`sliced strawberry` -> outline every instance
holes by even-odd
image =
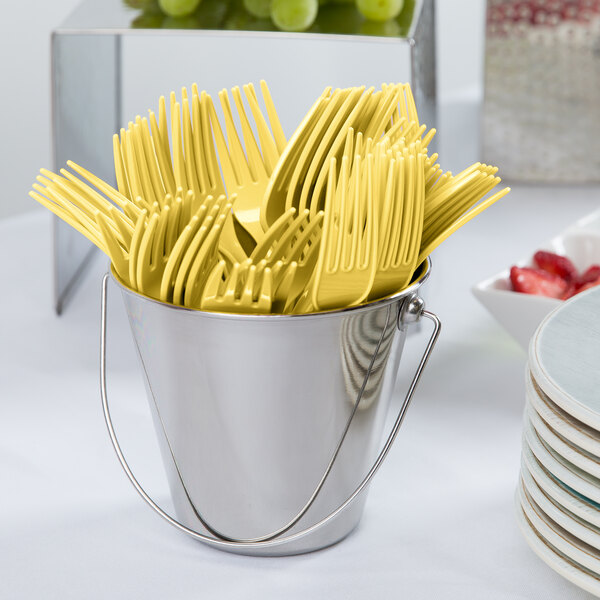
[[[587,284],[595,281],[600,278],[600,265],[595,264],[591,266],[575,280],[575,284],[577,289]]]
[[[560,299],[568,289],[569,285],[563,278],[558,275],[539,269],[527,267],[522,267],[512,266],[510,273],[511,282],[515,291],[523,293],[538,295]]]
[[[549,273],[557,275],[564,279],[567,282],[573,281],[577,278],[578,274],[577,270],[569,258],[553,253],[545,251],[539,251],[534,254],[533,261],[541,269]]]
[[[579,289],[575,284],[576,283],[570,282],[566,290],[563,294],[560,299],[562,300],[566,300],[577,294]]]
[[[575,295],[586,290],[600,285],[600,275],[597,279],[590,281],[589,281],[578,287],[576,289],[572,295]]]

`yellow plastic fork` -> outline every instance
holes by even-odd
[[[224,215],[221,215],[217,221],[212,227],[201,247],[194,258],[185,285],[185,291],[183,297],[183,305],[189,308],[197,308],[201,305],[201,300],[207,278],[212,269],[219,261],[218,246]]]
[[[287,313],[292,311],[301,295],[310,288],[310,281],[313,275],[315,267],[317,263],[322,236],[322,223],[324,215],[322,210],[317,216],[311,220],[310,226],[306,228],[295,244],[293,253],[290,255],[290,259],[297,265],[293,279],[286,293],[287,296],[283,312]]]
[[[319,311],[358,305],[366,299],[372,286],[377,266],[376,258],[378,233],[372,190],[372,186],[361,172],[361,156],[355,155],[351,171],[348,158],[343,157],[339,178],[336,185],[336,169],[335,158],[331,159],[329,171],[322,240],[311,292],[312,305]]]
[[[319,122],[323,113],[332,101],[338,102],[340,90],[335,90],[332,94],[332,87],[327,87],[312,106],[295,131],[282,153],[271,175],[261,204],[260,221],[264,231],[286,211],[286,197],[289,187],[289,183],[297,163],[313,131]],[[325,129],[328,123],[323,123]]]
[[[95,216],[103,244],[114,268],[117,274],[122,281],[132,289],[137,290],[136,279],[135,257],[146,226],[148,214],[146,210],[142,210],[139,215],[136,224],[129,246],[121,244],[119,240],[114,234],[110,221],[103,213],[98,212]]]
[[[217,251],[219,238],[225,220],[232,207],[232,203],[227,201],[223,195],[207,213],[205,219],[196,233],[191,239],[178,267],[173,290],[173,302],[187,306],[195,306],[195,299],[200,295],[207,274],[219,260]]]
[[[299,259],[304,249],[304,246],[319,226],[322,219],[322,214],[310,222],[308,209],[295,217],[296,210],[291,208],[268,230],[269,236],[256,248],[251,257],[252,261],[256,264],[264,258],[270,266],[281,259],[285,263]]]
[[[121,211],[106,198],[68,171],[61,169],[61,175],[57,175],[45,169],[41,169],[42,176],[37,177],[39,184],[34,184],[34,189],[59,203],[81,221],[89,224],[94,222],[94,216],[97,211],[104,213],[107,217],[123,243],[127,244],[133,232],[134,220],[127,214]],[[70,163],[74,170],[86,171],[71,163]]]
[[[207,196],[218,197],[226,192],[220,174],[217,156],[212,139],[207,105],[211,99],[205,94],[199,95],[194,84],[190,102],[185,87],[182,91],[183,98],[181,103],[176,101],[174,93],[171,94],[171,134],[173,149],[170,155],[168,132],[162,131],[153,112],[149,110],[149,119],[136,117],[135,123],[130,122],[127,130],[122,129],[120,138],[115,134],[113,141],[115,167],[120,193],[132,201],[141,197],[147,210],[156,201],[160,204],[168,193],[174,196],[178,193],[184,196],[189,189],[194,192],[194,206],[190,207],[193,214]],[[167,127],[164,97],[161,97],[159,121],[164,121],[162,128]]]
[[[492,196],[483,200],[473,208],[452,222],[447,223],[442,227],[437,229],[433,234],[429,233],[425,229],[419,255],[418,265],[424,260],[444,241],[451,235],[472,219],[511,191],[508,187],[501,190]]]
[[[427,126],[419,126],[414,100],[409,85],[382,85],[382,91],[370,95],[366,93],[367,101],[361,107],[359,102],[355,109],[339,132],[330,149],[322,167],[317,169],[314,180],[307,176],[303,184],[299,206],[301,210],[309,205],[312,215],[322,208],[324,191],[328,175],[327,171],[329,159],[334,156],[339,159],[346,140],[348,130],[351,126],[357,134],[361,133],[365,144],[372,142],[379,142],[381,138],[388,141],[391,145],[399,143],[406,146],[419,140],[425,147],[435,135],[435,130],[431,130],[423,136]]]
[[[262,277],[262,272],[267,268],[271,269],[272,287],[272,291],[271,298],[272,304],[270,312],[277,314],[284,313],[286,304],[289,302],[291,291],[298,266],[296,262],[285,263],[280,260],[274,264],[268,265],[266,260],[262,259],[256,266],[256,279]]]
[[[322,231],[323,211],[319,212],[314,218],[309,220],[309,213],[308,209],[294,219],[295,209],[291,208],[268,230],[274,234],[263,240],[251,257],[253,262],[257,265],[261,263],[271,268],[272,272],[274,289],[273,296],[273,309],[277,312],[288,312],[295,304],[298,298],[305,290],[311,278],[318,256],[318,250],[321,239]]]
[[[133,289],[150,297],[163,301],[184,305],[182,296],[174,297],[173,291],[176,287],[177,276],[191,271],[197,256],[204,252],[207,257],[208,270],[217,262],[216,249],[205,241],[216,227],[217,233],[210,239],[218,241],[218,230],[231,206],[226,200],[225,196],[221,196],[216,202],[211,197],[207,198],[190,220],[190,224],[182,228],[181,218],[182,197],[167,198],[163,207],[149,214],[144,209],[140,214],[129,244],[125,246],[115,234],[114,228],[104,213],[97,212],[95,216],[102,241],[117,273],[122,281]],[[210,248],[211,252],[205,252],[205,245]],[[188,196],[194,193],[189,191]]]
[[[371,156],[367,168],[374,170],[374,178],[380,179],[375,185],[375,190],[383,204],[380,216],[379,241],[377,256],[377,270],[369,296],[371,300],[381,298],[402,290],[411,280],[417,266],[423,229],[425,189],[424,171],[425,153],[412,152],[407,147],[401,152],[397,152],[394,158],[382,155],[375,162]]]
[[[480,173],[480,177],[473,181],[472,185],[465,189],[461,190],[449,198],[445,205],[445,210],[439,212],[436,217],[426,221],[426,230],[429,235],[435,234],[439,231],[446,228],[468,210],[478,202],[501,181],[500,178],[490,174]]]
[[[227,191],[229,195],[236,194],[237,200],[233,208],[233,213],[238,222],[252,237],[257,243],[264,235],[264,230],[260,223],[260,207],[271,175],[280,155],[282,129],[271,102],[265,82],[262,89],[267,90],[265,97],[270,108],[271,125],[276,134],[271,132],[259,106],[253,85],[244,85],[244,94],[254,118],[259,137],[257,142],[244,106],[241,92],[238,87],[234,87],[231,92],[240,122],[244,144],[241,143],[234,120],[230,99],[226,89],[218,93],[224,117],[228,144],[227,144],[213,104],[209,104],[210,118]]]
[[[114,136],[113,147],[119,189],[141,208],[150,209],[156,201],[161,207],[166,197],[179,195],[183,201],[181,218],[186,221],[195,213],[208,197],[217,198],[225,193],[225,187],[221,177],[217,154],[212,136],[209,108],[212,104],[211,98],[193,84],[191,98],[183,87],[181,103],[177,101],[173,91],[170,96],[171,113],[170,122],[172,153],[169,146],[168,123],[164,97],[160,98],[158,123],[154,113],[149,110],[149,119],[137,117],[135,123],[130,123],[127,130],[121,130],[121,138]],[[221,239],[224,252],[234,260],[245,260],[246,253],[237,238],[231,215],[223,228]]]
[[[419,118],[414,98],[410,84],[406,83],[400,85],[402,90],[401,95],[401,99],[398,105],[399,111],[394,115],[393,120],[396,121],[400,118],[405,118],[410,123],[414,123],[419,127]]]
[[[457,175],[449,177],[442,185],[434,187],[427,195],[425,218],[425,229],[431,232],[444,227],[455,220],[468,209],[475,204],[500,182],[500,178],[494,176],[498,168],[476,163]]]
[[[183,236],[183,232],[179,235],[172,217],[171,205],[166,205],[160,212],[156,212],[150,215],[135,253],[129,259],[134,262],[135,280],[136,289],[147,296],[167,302],[173,302],[172,288],[168,288],[168,293],[163,295],[163,279],[170,260],[173,265],[173,259],[177,256],[182,256],[181,261],[182,265],[177,273],[181,275],[198,251],[205,236],[197,235],[190,239],[184,238],[186,243],[177,245],[177,241]],[[205,229],[210,229],[214,222],[219,223],[223,221],[216,218],[220,213],[229,210],[232,205],[226,203],[224,195],[211,206],[212,202],[211,196],[199,209],[191,222],[202,221]],[[182,304],[178,297],[175,303]],[[177,254],[172,253],[177,247]]]
[[[156,212],[151,215],[142,235],[137,254],[129,259],[135,261],[136,284],[137,291],[155,299],[160,299],[160,284],[169,253],[165,243],[169,220],[170,207],[166,206],[160,213]]]
[[[52,198],[52,193],[42,186],[35,184],[33,186],[36,191],[30,191],[29,195],[43,206],[48,209],[87,238],[91,242],[104,252],[109,253],[104,243],[96,225],[88,219],[86,214],[78,208],[66,205],[61,201]]]
[[[207,197],[192,217],[180,228],[175,228],[171,236],[167,230],[165,245],[167,251],[166,262],[160,282],[160,297],[162,301],[180,305],[184,304],[183,290],[190,272],[193,261],[205,243],[211,230],[218,224],[220,234],[225,216],[232,206],[224,195],[216,199],[211,196]],[[213,257],[213,266],[217,261],[216,257]]]
[[[303,211],[306,207],[306,198],[302,201],[302,193],[305,187],[310,187],[315,175],[323,164],[327,164],[327,155],[338,134],[346,125],[351,126],[352,122],[351,115],[355,119],[368,101],[373,88],[363,95],[365,88],[363,87],[338,90],[328,99],[327,105],[307,140],[303,149],[297,160],[287,186],[287,191],[285,204],[286,208],[295,207]]]
[[[124,196],[117,190],[95,175],[79,165],[69,160],[66,164],[90,184],[96,187],[106,198],[104,198],[83,181],[77,183],[80,193],[84,194],[89,200],[104,203],[107,198],[110,201],[106,205],[115,204],[124,214],[128,216],[132,224],[136,222],[141,210],[133,204],[128,197]],[[76,178],[70,174],[68,175],[71,181],[75,183]],[[67,171],[61,168],[61,173],[67,177]]]
[[[98,215],[101,215],[106,226],[106,232],[120,249],[114,260],[118,262],[123,252],[128,253],[134,233],[135,224],[141,213],[137,208],[131,211],[127,211],[128,202],[113,188],[101,181],[81,167],[70,162],[70,166],[89,180],[94,180],[95,186],[125,210],[121,211],[104,196],[66,170],[61,170],[63,177],[42,168],[38,183],[33,185],[35,192],[29,192],[31,196],[81,233],[113,259],[113,246],[108,244],[98,222]],[[120,274],[125,282],[128,281],[127,268],[123,269],[122,261]]]
[[[262,240],[255,247],[249,258],[256,264],[268,256],[281,240],[282,236],[290,227],[292,223],[297,223],[299,219],[295,218],[297,210],[294,207],[288,210],[268,228]]]
[[[272,278],[271,269],[267,267],[257,277],[257,267],[249,260],[242,264],[236,263],[225,278],[226,261],[220,261],[210,274],[207,280],[201,299],[200,308],[207,311],[228,312],[248,314],[270,314],[272,306]]]
[[[309,211],[305,210],[302,214],[298,216],[272,248],[266,258],[269,264],[282,260],[285,263],[295,261],[300,263],[306,256],[307,248],[314,243],[314,238],[320,236],[321,229],[321,225],[324,215],[323,211],[317,214],[314,218],[309,220]]]
[[[159,213],[157,204],[150,213],[145,209],[140,212],[129,244],[124,246],[115,236],[108,219],[101,213],[96,214],[96,220],[113,265],[121,280],[131,288],[160,300],[158,283],[166,260],[180,232],[179,217],[181,213],[182,198],[178,197],[174,199],[167,197],[165,204]]]
[[[349,128],[353,128],[358,133],[363,133],[364,139],[379,139],[389,124],[400,94],[399,86],[392,86],[387,90],[375,93],[373,88],[368,89],[363,94],[364,88],[358,88],[362,94],[356,102],[352,111],[334,136],[323,140],[318,153],[313,160],[308,174],[303,183],[300,195],[299,209],[309,208],[313,216],[322,209],[330,159],[334,157],[339,160],[345,144]]]

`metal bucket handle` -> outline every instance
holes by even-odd
[[[135,477],[125,458],[117,437],[110,413],[106,385],[106,349],[108,281],[110,277],[108,273],[103,277],[102,290],[100,357],[100,385],[103,411],[110,438],[118,459],[129,480],[143,500],[160,516],[177,529],[196,539],[224,549],[236,549],[275,546],[298,539],[315,531],[333,519],[347,507],[363,490],[369,483],[386,457],[396,437],[421,376],[439,336],[442,324],[436,315],[424,309],[424,302],[416,293],[401,300],[397,318],[398,328],[418,322],[421,317],[426,317],[433,322],[434,328],[409,387],[396,419],[388,437],[379,454],[367,474],[351,495],[337,508],[317,523],[290,536],[280,537],[282,533],[294,526],[312,505],[331,470],[343,443],[369,378],[389,321],[389,314],[380,339],[375,349],[352,412],[339,442],[327,468],[317,487],[304,507],[288,524],[277,531],[262,537],[248,540],[238,540],[220,535],[212,528],[196,513],[205,527],[219,537],[208,536],[187,527],[168,514],[154,502]],[[175,468],[180,472],[175,461]]]

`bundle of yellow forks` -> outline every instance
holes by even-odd
[[[456,175],[443,171],[427,148],[436,131],[420,124],[412,94],[408,84],[385,84],[380,88],[325,89],[288,141],[285,137],[269,89],[263,80],[259,95],[252,84],[219,93],[217,106],[205,91],[182,89],[180,101],[174,93],[159,99],[158,116],[150,110],[147,118],[138,117],[112,139],[117,189],[72,161],[58,174],[42,169],[30,195],[93,242],[110,258],[115,276],[130,289],[163,302],[206,311],[263,314],[299,314],[349,307],[395,294],[409,285],[418,267],[443,240],[507,193],[509,188],[488,195],[500,181],[494,167],[476,163]]]

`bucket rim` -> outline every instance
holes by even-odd
[[[202,315],[204,317],[233,320],[256,321],[286,321],[291,320],[324,318],[344,314],[366,312],[378,308],[385,307],[413,294],[421,287],[430,276],[432,263],[428,256],[414,271],[413,283],[399,292],[383,298],[351,307],[309,313],[293,314],[248,314],[200,310],[173,304],[152,298],[132,289],[120,280],[113,267],[112,263],[110,263],[109,273],[114,282],[120,287],[122,292],[141,300],[158,305],[167,310],[179,311],[187,313]]]

